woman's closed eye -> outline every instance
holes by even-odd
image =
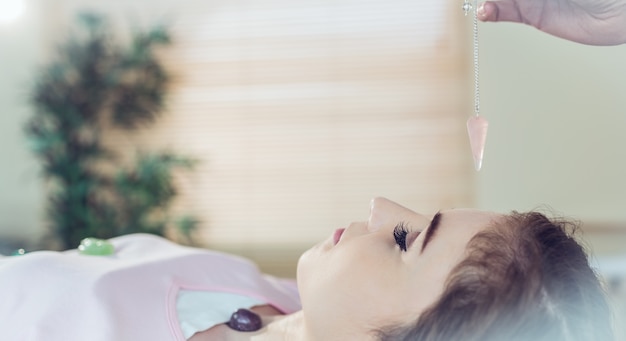
[[[414,233],[408,229],[404,222],[400,222],[394,227],[393,234],[396,244],[400,247],[401,251],[406,252],[409,247],[419,234],[419,232]]]

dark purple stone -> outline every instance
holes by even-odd
[[[227,325],[232,329],[239,331],[245,332],[249,332],[256,331],[262,328],[262,322],[260,317],[255,313],[247,309],[239,309],[232,314],[230,320]]]

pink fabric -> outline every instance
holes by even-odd
[[[234,293],[259,298],[268,302],[284,313],[290,313],[301,309],[295,281],[284,280],[261,274],[254,264],[245,259],[208,250],[184,247],[155,236],[137,234],[111,239],[116,251],[115,255],[107,257],[79,255],[75,250],[60,253],[48,251],[33,252],[22,256],[0,258],[0,340],[25,341],[69,341],[76,340],[103,341],[184,340],[177,321],[176,298],[179,289],[215,291]]]

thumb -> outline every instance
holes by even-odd
[[[513,0],[502,0],[498,1],[486,1],[481,4],[477,10],[477,16],[479,20],[487,22],[499,22],[503,21],[514,22],[522,22],[522,17],[518,7]]]

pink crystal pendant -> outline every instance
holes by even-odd
[[[475,115],[468,119],[467,123],[467,127],[469,136],[470,144],[474,162],[475,168],[477,171],[481,169],[482,165],[483,156],[487,133],[488,125],[488,121],[481,116]]]

